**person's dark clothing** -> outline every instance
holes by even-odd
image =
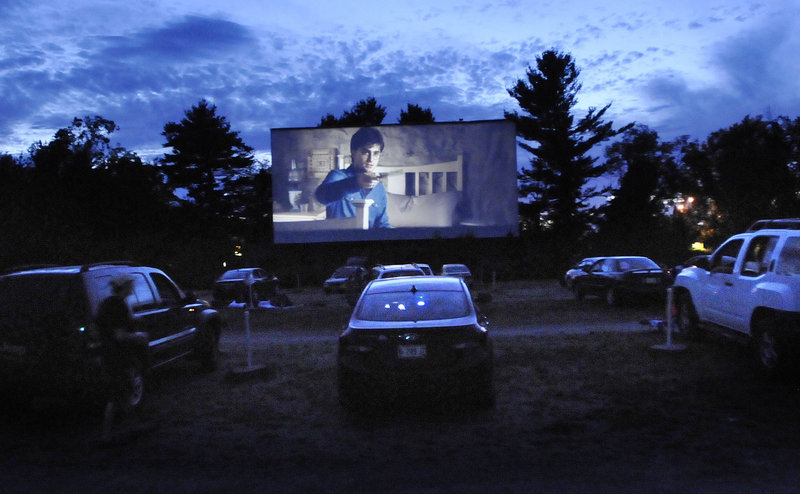
[[[96,319],[97,325],[101,336],[102,348],[102,361],[109,378],[109,387],[108,391],[111,399],[119,399],[125,391],[125,375],[127,364],[131,356],[130,348],[125,345],[118,332],[131,333],[133,329],[131,312],[122,296],[112,295],[105,299],[100,305]]]

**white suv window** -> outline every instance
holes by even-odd
[[[742,269],[742,276],[758,276],[767,272],[771,258],[779,237],[777,236],[758,236],[753,238],[749,244],[746,252]]]
[[[726,243],[715,252],[710,261],[710,267],[713,272],[732,274],[734,265],[744,241],[743,239],[736,239]]]
[[[800,237],[788,237],[779,256],[776,273],[782,275],[800,275]]]

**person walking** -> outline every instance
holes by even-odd
[[[97,312],[96,322],[99,329],[102,343],[102,362],[108,382],[106,402],[103,418],[101,441],[104,445],[112,442],[112,427],[117,414],[123,407],[131,392],[131,387],[138,383],[132,382],[129,373],[133,356],[131,346],[126,343],[135,339],[131,309],[126,300],[133,293],[134,278],[128,274],[120,274],[111,279],[110,283],[112,294],[101,302]]]

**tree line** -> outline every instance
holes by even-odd
[[[548,49],[508,92],[520,109],[503,114],[516,125],[520,148],[530,156],[529,164],[518,173],[520,236],[502,239],[440,239],[373,246],[359,244],[273,245],[271,233],[272,198],[270,164],[257,162],[248,146],[214,105],[202,100],[186,112],[181,122],[166,122],[162,134],[168,153],[148,164],[131,151],[109,144],[117,123],[98,116],[76,117],[68,127],[58,130],[51,141],[34,143],[25,155],[0,154],[0,269],[27,263],[76,263],[113,259],[132,259],[168,268],[192,287],[207,287],[225,266],[258,265],[276,271],[283,280],[316,283],[347,256],[367,251],[378,261],[462,262],[509,277],[556,277],[577,258],[590,255],[643,254],[668,265],[690,256],[689,246],[698,242],[710,247],[762,217],[800,217],[800,118],[745,116],[742,121],[715,132],[701,142],[686,136],[664,143],[647,125],[629,121],[617,126],[605,119],[610,104],[578,114],[575,107],[580,88],[580,73],[571,55]],[[321,118],[318,127],[382,125],[387,110],[370,96],[337,117],[329,113]],[[424,124],[436,121],[430,109],[409,103],[397,123]],[[446,257],[455,251],[463,253],[458,261]]]

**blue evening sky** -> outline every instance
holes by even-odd
[[[57,129],[68,126],[74,117],[98,115],[115,121],[121,129],[111,139],[148,160],[163,154],[163,124],[183,119],[184,112],[204,98],[211,102],[261,158],[269,158],[269,129],[316,126],[325,114],[339,115],[362,99],[373,97],[388,110],[384,123],[395,123],[409,102],[431,109],[437,121],[501,119],[504,111],[519,109],[507,91],[544,50],[554,48],[572,55],[582,75],[577,111],[613,103],[607,115],[618,126],[635,121],[656,130],[664,141],[685,134],[698,141],[751,115],[799,117],[800,113],[800,0],[613,0],[602,2],[583,0],[405,0],[401,1],[229,0],[224,2],[205,0],[0,0],[0,103],[0,152],[23,153],[35,141],[49,142]]]

